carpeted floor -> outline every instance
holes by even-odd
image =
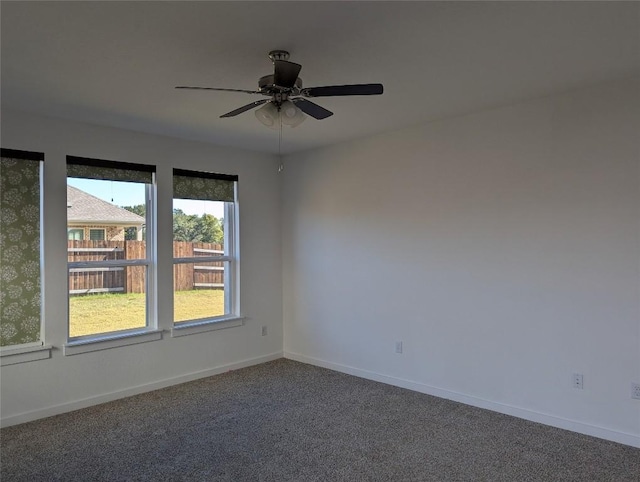
[[[640,481],[640,450],[394,387],[284,359],[46,419],[0,430],[2,481],[273,481],[595,481]]]

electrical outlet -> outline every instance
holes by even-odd
[[[631,398],[640,400],[640,383],[632,383]]]
[[[268,329],[266,325],[263,325],[261,328],[261,336],[267,336],[268,332]]]
[[[395,352],[401,354],[403,351],[403,342],[401,341],[397,341],[395,344]]]
[[[573,387],[577,389],[583,389],[583,374],[579,373],[575,373],[573,374],[572,383]]]

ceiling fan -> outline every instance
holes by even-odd
[[[206,90],[234,92],[262,95],[269,98],[255,101],[220,116],[222,118],[232,117],[262,105],[263,107],[256,111],[256,116],[263,124],[275,128],[276,119],[280,118],[284,124],[294,127],[300,123],[304,118],[301,111],[318,120],[325,119],[334,113],[306,99],[317,97],[364,95],[379,95],[383,93],[383,84],[360,84],[328,86],[305,88],[298,76],[302,66],[289,60],[289,52],[282,50],[272,50],[268,55],[274,65],[274,73],[260,78],[258,82],[259,90],[250,90],[207,87],[177,86],[176,89]]]

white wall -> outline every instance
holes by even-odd
[[[45,152],[45,297],[46,341],[56,347],[50,359],[1,368],[0,409],[4,426],[280,356],[284,299],[284,351],[289,357],[566,428],[640,446],[640,402],[630,398],[630,382],[640,382],[640,149],[637,138],[640,127],[640,98],[636,79],[409,129],[288,158],[281,187],[273,156],[64,121],[2,110],[2,147]],[[67,154],[158,165],[159,179],[167,179],[173,166],[239,174],[240,196],[243,313],[248,316],[244,326],[206,333],[73,356],[62,355],[66,309],[66,239],[65,158]],[[160,325],[169,326],[171,316],[171,259],[159,259]],[[158,182],[165,227],[171,225],[170,184]],[[571,389],[570,379],[573,372],[584,373],[584,390]],[[159,245],[171,246],[171,231],[165,228],[159,232]],[[395,341],[404,342],[404,354],[394,354]],[[260,337],[261,325],[269,326],[269,337]]]
[[[2,110],[2,147],[45,152],[44,185],[45,200],[44,223],[45,263],[44,273],[46,342],[55,345],[50,359],[2,367],[0,401],[2,425],[21,422],[154,388],[282,356],[282,314],[280,194],[276,160],[273,156],[216,147],[205,144],[39,117],[24,113]],[[171,176],[173,167],[239,175],[241,278],[242,313],[247,317],[243,326],[176,338],[165,332],[163,340],[66,357],[60,350],[65,341],[66,306],[66,155],[72,155],[158,165],[159,251],[171,253],[172,233],[171,205],[172,193]],[[158,263],[159,325],[167,330],[172,324],[172,261],[171,255],[160,258]],[[268,326],[268,336],[261,337],[261,325]]]
[[[284,346],[285,356],[640,447],[640,401],[630,399],[632,381],[640,384],[640,101],[638,78],[395,132],[356,142],[292,156],[286,162],[283,193]],[[573,372],[584,373],[584,390],[573,389],[570,382]],[[404,343],[404,353],[394,353],[396,340]]]

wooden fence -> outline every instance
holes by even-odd
[[[201,262],[203,263],[174,264],[174,287],[175,291],[191,290],[195,288],[224,288],[224,262]],[[188,242],[173,242],[174,258],[196,257],[224,255],[223,245],[211,243]]]
[[[145,266],[131,266],[113,267],[72,268],[69,271],[69,294],[82,294],[108,292],[133,293],[141,293],[145,291]],[[84,241],[68,240],[68,262],[141,259],[145,257],[146,243],[142,241]],[[224,288],[224,262],[201,262],[201,263],[174,264],[174,290]],[[219,244],[207,243],[173,242],[174,257],[193,257],[223,255],[223,246]]]

